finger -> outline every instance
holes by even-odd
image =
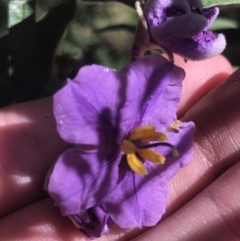
[[[28,241],[36,240],[41,241],[52,240],[50,241],[65,240],[75,240],[88,241],[89,239],[73,225],[71,221],[66,217],[62,217],[60,213],[58,208],[53,206],[53,201],[49,199],[45,199],[29,205],[22,209],[0,220],[0,227],[1,241],[17,241],[21,240]],[[111,229],[109,234],[97,240],[100,241],[118,241],[129,240],[135,236],[134,231],[130,232],[125,230],[118,229],[115,225]]]
[[[183,119],[187,121],[192,120],[196,123],[197,130],[195,135],[194,148],[194,154],[193,161],[186,167],[179,172],[171,181],[171,189],[167,211],[163,218],[166,218],[177,210],[213,181],[227,169],[236,162],[239,155],[240,145],[238,141],[238,132],[233,131],[239,129],[240,119],[239,107],[240,109],[239,95],[240,87],[235,87],[240,85],[239,81],[240,77],[240,71],[239,71],[230,76],[228,80],[220,85],[189,110]],[[186,81],[190,81],[188,77]],[[228,131],[232,129],[232,133]]]
[[[240,169],[240,161],[236,165],[231,168],[189,203],[188,203],[178,211],[161,223],[139,237],[136,238],[132,241],[146,241],[150,240],[154,241],[163,240],[193,241],[212,240],[216,241],[233,240],[240,240],[240,231],[239,227],[240,219],[240,197],[239,193]]]
[[[55,122],[52,113],[52,104],[50,99],[46,99],[17,105],[1,110],[0,115],[0,126],[1,130],[0,143],[3,150],[0,154],[1,171],[0,180],[1,189],[0,202],[0,215],[4,215],[44,196],[43,185],[47,170],[55,161],[57,157],[64,149],[65,145],[60,139],[56,131]],[[194,69],[205,64],[205,62],[189,62],[186,64],[177,58],[178,64],[186,66],[187,75],[193,76],[195,72]],[[212,69],[209,69],[201,67],[201,71],[197,71],[197,73],[206,70],[208,73],[202,72],[203,78],[199,77],[204,84],[204,78],[208,78],[216,73],[216,71],[211,75]],[[186,79],[186,83],[191,82]],[[225,62],[221,60],[219,62]]]
[[[49,199],[45,199],[27,206],[24,208],[4,218],[0,222],[0,226],[1,240],[3,241],[36,240],[74,240],[74,236],[76,237],[83,238],[83,235],[75,229],[67,218],[61,217],[59,212],[57,208],[53,208],[53,202]]]
[[[51,104],[49,99],[28,103],[22,104],[2,110],[0,114],[1,126],[2,134],[0,138],[0,142],[4,148],[4,151],[0,154],[1,170],[0,184],[1,182],[0,214],[3,215],[23,206],[44,196],[43,185],[47,170],[56,159],[59,154],[64,150],[65,145],[60,139],[56,131],[54,119],[52,115]],[[199,65],[195,62],[187,67],[188,71],[197,67]],[[204,76],[209,76],[205,74]]]
[[[0,113],[0,144],[1,148],[0,157],[0,217],[19,208],[26,204],[36,200],[46,194],[43,190],[43,185],[46,173],[52,164],[64,149],[66,144],[60,139],[56,130],[55,121],[52,112],[52,99],[45,99],[12,106],[1,110]]]
[[[175,59],[175,64],[183,68],[186,73],[186,77],[183,82],[182,96],[179,107],[178,114],[181,117],[186,111],[211,90],[228,77],[232,72],[232,67],[226,58],[222,56],[217,56],[213,58],[202,61],[189,61],[185,62],[182,57],[176,56]]]
[[[240,136],[239,132],[240,124],[240,69],[203,98],[188,111],[183,119],[187,121],[191,120],[195,122],[197,129],[195,134],[194,147],[194,153],[193,160],[188,166],[183,169],[171,180],[172,192],[170,193],[168,215],[176,210],[193,197],[220,175],[227,169],[233,165],[238,161],[240,153]]]

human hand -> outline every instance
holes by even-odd
[[[227,79],[208,94],[198,101],[195,105],[188,109],[192,102],[191,97],[186,98],[186,93],[184,93],[179,112],[183,115],[183,121],[193,120],[197,126],[194,142],[194,154],[192,162],[177,174],[171,181],[171,189],[168,207],[164,220],[153,228],[131,241],[164,240],[193,241],[212,240],[218,241],[223,240],[240,240],[240,234],[239,226],[240,218],[240,193],[239,189],[240,173],[240,143],[238,130],[240,125],[240,119],[239,112],[240,106],[239,101],[240,81],[240,68]],[[208,80],[201,87],[197,89],[198,93],[203,94],[212,82]],[[185,92],[192,93],[191,89],[188,89],[191,83],[193,86],[196,82],[189,80],[185,86]],[[212,81],[217,81],[221,79],[221,76],[217,74]],[[192,98],[197,98],[196,93]]]
[[[179,109],[179,117],[183,116],[184,120],[193,120],[197,126],[194,145],[195,153],[192,162],[178,173],[171,181],[171,189],[167,213],[164,215],[165,220],[145,234],[134,240],[170,240],[174,239],[183,240],[202,240],[206,239],[220,240],[211,235],[218,235],[223,238],[221,231],[230,236],[222,226],[235,229],[240,218],[233,215],[239,207],[237,200],[238,188],[237,181],[237,167],[238,143],[236,130],[239,124],[237,120],[239,97],[236,81],[240,85],[240,71],[231,76],[228,81],[215,89],[212,93],[200,100],[200,98],[225,79],[231,73],[231,67],[221,56],[213,59],[200,62],[187,62],[177,59],[176,63],[185,68],[187,77],[184,81],[183,97]],[[0,126],[1,130],[0,143],[1,148],[0,159],[0,214],[2,218],[0,222],[0,228],[1,240],[71,240],[83,240],[84,236],[77,230],[67,218],[61,217],[59,209],[53,206],[53,202],[49,199],[43,189],[44,181],[48,170],[66,146],[57,134],[53,116],[51,99],[45,99],[13,106],[2,110],[0,114]],[[130,240],[144,230],[123,230],[113,227],[109,234],[98,240]],[[225,171],[224,175],[209,186],[215,179]],[[224,217],[219,220],[220,214]],[[178,208],[180,212],[174,213]],[[233,165],[237,166],[228,170]],[[194,198],[199,192],[199,196]]]

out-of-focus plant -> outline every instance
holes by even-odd
[[[40,98],[44,96],[52,95],[56,90],[60,88],[68,77],[73,78],[78,69],[83,65],[93,63],[107,65],[113,68],[119,69],[129,61],[129,55],[134,36],[135,29],[137,25],[138,19],[137,15],[134,9],[135,0],[121,0],[115,1],[101,0],[89,1],[71,0],[0,0],[0,106],[5,106],[15,102],[20,102]],[[227,39],[228,44],[224,53],[234,65],[240,65],[240,42],[238,37],[240,32],[239,25],[240,20],[239,7],[240,0],[203,0],[203,7],[208,7],[214,5],[220,5],[220,14],[218,19],[212,28],[218,32],[223,32]]]

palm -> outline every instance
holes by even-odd
[[[228,76],[231,71],[230,67],[223,58],[218,57],[213,60],[198,63],[194,62],[185,63],[178,59],[177,63],[186,68],[187,78],[184,82],[183,98],[179,110],[179,117],[183,116],[184,120],[192,120],[196,123],[197,129],[194,145],[195,152],[193,161],[176,175],[171,181],[171,190],[167,212],[164,217],[164,221],[135,240],[184,240],[236,240],[240,238],[238,226],[240,220],[239,209],[240,198],[238,194],[239,187],[240,165],[238,157],[240,146],[238,130],[240,125],[239,116],[240,98],[239,94],[240,76],[240,70],[234,74],[225,82],[201,99],[209,91]],[[56,131],[54,119],[52,115],[52,99],[46,99],[13,106],[0,111],[0,144],[1,148],[0,157],[0,214],[1,218],[0,225],[1,240],[75,240],[84,236],[71,224],[67,218],[62,218],[58,208],[53,206],[53,202],[48,198],[47,193],[43,191],[44,180],[47,172],[58,156],[65,149],[67,144],[62,141]],[[101,240],[129,240],[145,230],[138,230],[124,231],[114,227],[108,236],[102,237]]]

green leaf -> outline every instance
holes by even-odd
[[[224,18],[220,17],[216,19],[210,27],[209,29],[213,31],[223,29],[234,29],[238,28],[238,24],[239,25],[237,21],[235,20],[230,19],[226,18]]]
[[[216,6],[223,5],[236,4],[240,4],[240,0],[202,0],[203,6],[206,7]]]

